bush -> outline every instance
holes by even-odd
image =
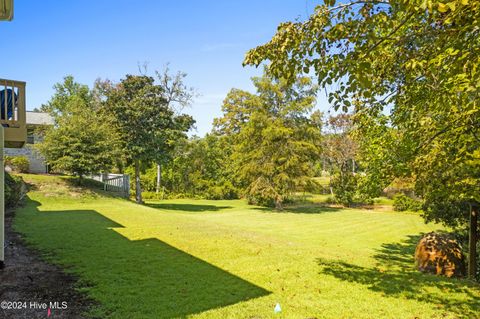
[[[404,194],[398,194],[393,197],[393,207],[395,211],[418,211],[422,209],[422,204],[421,202],[417,200],[407,196]]]
[[[399,194],[403,194],[407,196],[413,196],[414,194],[414,184],[411,178],[396,178],[390,185],[383,190],[384,194],[387,198],[393,199],[395,195]]]
[[[333,196],[329,196],[325,199],[325,203],[328,204],[338,204],[338,203],[335,197]]]
[[[5,206],[7,208],[15,207],[24,195],[26,191],[26,186],[22,178],[18,176],[11,175],[5,172],[5,192],[4,194]]]
[[[460,243],[463,248],[463,251],[467,260],[468,260],[469,254],[469,232],[468,228],[462,228],[464,227],[460,228],[457,228],[452,234],[455,239]],[[475,275],[477,281],[480,282],[480,258],[477,258],[477,270],[476,277]],[[480,245],[477,245],[477,256],[480,256]]]
[[[5,161],[5,165],[9,165],[14,171],[22,173],[27,173],[29,170],[29,163],[30,165],[28,158],[24,156],[6,156],[4,160]]]
[[[156,190],[156,175],[157,171],[156,170],[156,166],[152,166],[141,172],[140,177],[140,182],[142,190],[143,191],[148,191],[152,192]],[[130,188],[131,190],[135,190],[135,182],[136,184],[135,177],[135,173],[134,166],[129,166],[125,169],[124,173],[130,175]]]
[[[171,198],[165,192],[161,191],[158,193],[150,191],[144,191],[146,192],[142,192],[142,198],[146,200],[161,200]]]
[[[348,206],[352,205],[355,201],[357,184],[357,180],[356,176],[350,173],[345,173],[343,174],[336,174],[332,177],[331,182],[332,187],[334,192],[335,200],[340,204]]]
[[[275,190],[265,179],[260,178],[251,184],[247,190],[246,195],[249,204],[257,205],[261,206],[270,207],[275,207],[276,202],[280,204],[283,200],[279,194]]]
[[[226,181],[221,184],[208,187],[204,195],[206,199],[218,200],[225,199],[235,199],[239,198],[238,193],[239,195],[239,191],[233,186],[231,182],[227,181]]]

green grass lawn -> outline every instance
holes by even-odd
[[[18,209],[15,225],[29,243],[42,251],[47,260],[63,265],[67,271],[80,277],[79,288],[101,304],[90,315],[112,318],[391,318],[477,318],[480,312],[480,292],[478,287],[467,282],[421,274],[414,270],[412,256],[419,234],[442,228],[437,225],[426,225],[417,214],[307,206],[279,212],[247,205],[244,201],[172,200],[149,202],[147,206],[140,206],[128,201],[78,189],[67,185],[64,179],[56,177],[25,175],[25,179],[34,185],[23,208]],[[274,305],[279,302],[283,312],[274,315]]]

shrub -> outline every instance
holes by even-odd
[[[325,203],[328,204],[338,204],[338,203],[335,197],[333,196],[329,196],[325,199]]]
[[[143,191],[155,191],[156,187],[156,166],[153,166],[146,169],[142,172],[141,173],[140,178],[140,182],[142,190]],[[131,190],[135,190],[135,171],[133,166],[128,166],[123,173],[128,174],[131,176],[130,181],[130,188]]]
[[[408,210],[413,211],[417,211],[421,210],[422,206],[421,202],[417,200],[407,196],[407,195],[401,193],[396,195],[393,198],[393,206],[394,210],[399,211],[406,211]]]
[[[414,192],[414,184],[411,178],[396,178],[390,185],[383,190],[385,196],[391,199],[396,195],[399,194],[403,194],[409,196],[413,196]]]
[[[348,173],[340,174],[338,173],[333,176],[331,180],[331,184],[334,191],[335,200],[339,203],[348,206],[352,205],[354,203],[356,194],[357,179],[355,175]]]
[[[30,165],[28,158],[24,156],[6,156],[5,159],[5,165],[9,165],[14,171],[22,173],[27,173],[29,169],[29,163]]]
[[[9,208],[15,206],[22,198],[26,191],[26,186],[22,178],[18,176],[11,175],[5,172],[5,194],[4,192],[5,207]]]
[[[147,192],[142,192],[142,195],[143,199],[148,200],[159,200],[168,199],[169,197],[167,193],[166,195],[166,192],[161,191],[158,193],[150,191],[145,191]]]
[[[218,185],[214,185],[207,188],[204,195],[206,199],[220,200],[223,199],[237,199],[239,193],[238,189],[234,187],[232,183],[228,181],[224,181],[224,182]]]
[[[281,203],[283,199],[281,197],[270,184],[264,178],[259,178],[253,183],[248,187],[246,194],[247,199],[249,204],[270,207],[274,207],[277,203]]]

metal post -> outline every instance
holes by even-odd
[[[5,173],[4,166],[4,128],[0,124],[0,269],[4,267],[4,258],[5,236],[5,212],[4,191],[4,181],[5,183],[4,174]]]

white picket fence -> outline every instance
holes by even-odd
[[[128,198],[130,195],[130,176],[127,174],[120,174],[102,173],[104,174],[95,175],[91,176],[92,179],[103,183],[104,189],[105,191],[118,193],[122,196]]]

